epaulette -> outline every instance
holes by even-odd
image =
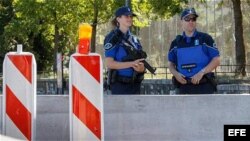
[[[177,35],[176,37],[176,41],[177,43],[180,42],[183,37],[182,35]]]
[[[183,38],[183,36],[181,35],[177,35],[175,40],[177,48],[179,46]]]

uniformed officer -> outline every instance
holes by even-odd
[[[182,35],[178,35],[172,42],[168,54],[168,66],[170,71],[173,75],[173,82],[178,89],[180,94],[213,94],[216,90],[216,85],[214,77],[214,73],[212,72],[220,63],[219,52],[214,41],[210,35],[206,33],[200,32],[196,29],[196,22],[198,15],[194,8],[185,8],[181,14],[181,22],[183,30]]]
[[[139,51],[143,49],[138,39],[133,35],[131,33],[129,29],[132,25],[133,16],[136,16],[128,6],[124,6],[117,9],[115,13],[115,17],[112,22],[115,29],[110,32],[105,38],[104,42],[105,56],[105,62],[107,67],[109,71],[109,78],[108,78],[110,86],[111,92],[113,94],[140,94],[140,86],[143,79],[144,72],[145,68],[143,63],[141,61],[145,59],[138,59],[132,60],[127,58],[130,56],[130,50]]]

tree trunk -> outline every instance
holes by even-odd
[[[53,69],[55,73],[57,71],[57,67],[55,66],[57,66],[56,62],[57,64],[57,56],[58,50],[59,36],[59,30],[57,25],[55,25],[55,29],[54,42],[54,64]]]
[[[97,18],[95,22],[95,19],[94,22],[92,24],[92,32],[91,45],[91,52],[95,52],[96,50],[96,44],[95,46],[96,42],[96,34],[97,22]]]
[[[96,50],[96,48],[94,47],[96,47],[95,43],[96,45],[96,32],[98,20],[98,11],[99,13],[98,8],[98,4],[97,0],[95,0],[93,4],[94,8],[94,18],[92,24],[92,31],[91,46],[91,52],[95,52]]]
[[[236,0],[232,0],[233,6],[234,15],[235,27],[235,37],[236,41],[235,45],[236,59],[236,66],[237,64],[236,70],[235,70],[237,74],[242,74],[242,76],[246,76],[246,59],[245,48],[243,34],[242,14],[241,7],[241,1]]]

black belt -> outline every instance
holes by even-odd
[[[132,77],[118,76],[117,75],[116,79],[118,82],[127,83],[133,83],[134,81],[132,78]]]
[[[116,81],[124,83],[140,83],[142,80],[135,78],[137,79],[133,79],[132,77],[121,76],[117,76],[116,79]]]
[[[202,78],[199,82],[199,84],[207,83],[208,81],[206,77],[202,77]],[[187,80],[187,84],[194,84],[192,83],[190,78],[187,78],[189,79],[185,79]]]
[[[184,78],[187,80],[187,84],[182,84],[176,80],[176,79],[173,75],[172,79],[172,83],[176,86],[175,87],[179,88],[181,85],[194,85],[191,81],[191,79],[189,78]],[[207,78],[205,77],[203,77],[199,82],[198,86],[200,84],[204,84],[209,82]]]

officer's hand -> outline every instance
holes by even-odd
[[[133,66],[132,66],[135,71],[140,72],[144,72],[145,69],[144,64],[145,63],[140,62],[146,59],[143,58],[142,59],[138,59],[134,61],[133,62]]]
[[[184,75],[180,73],[178,73],[174,76],[178,82],[182,84],[187,84],[187,80],[186,80]]]
[[[204,73],[200,71],[201,72],[199,72],[192,77],[191,76],[192,79],[191,80],[192,84],[198,85],[204,74]]]

